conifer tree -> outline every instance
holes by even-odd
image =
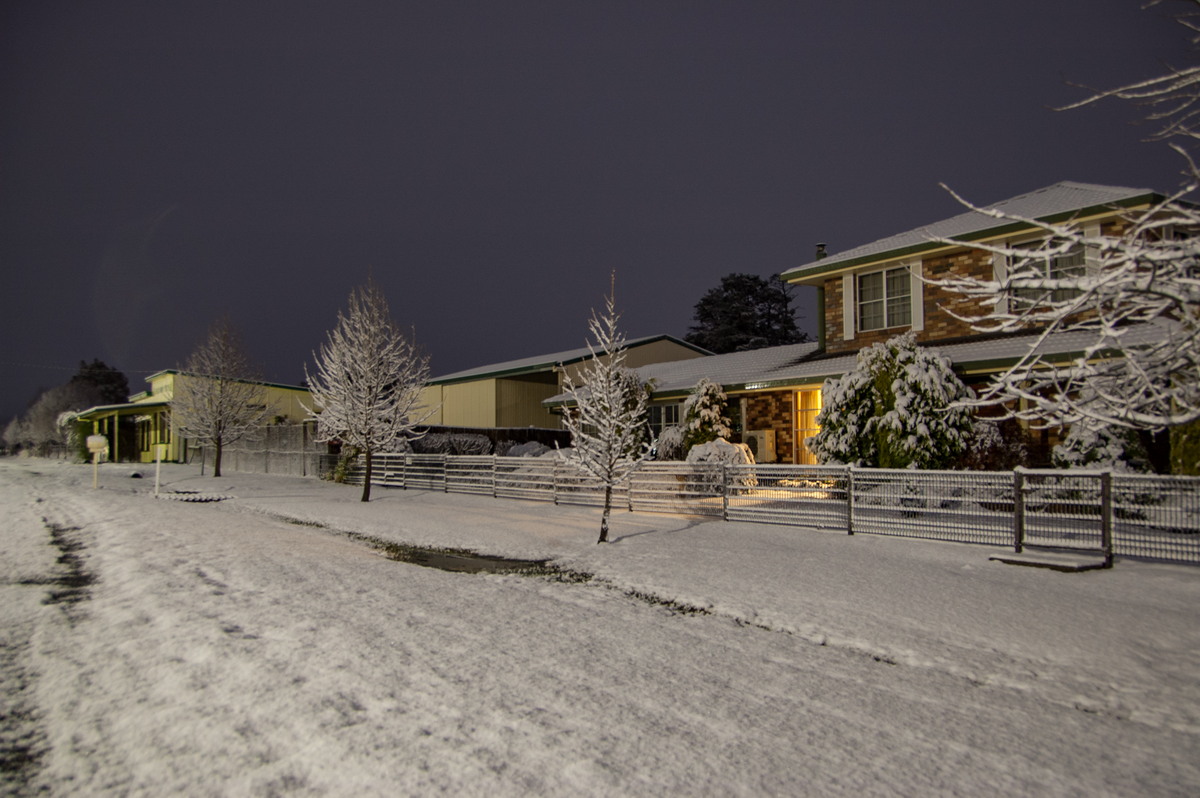
[[[820,432],[808,440],[808,445],[822,462],[889,468],[917,468],[934,469],[947,467],[963,453],[974,427],[970,410],[958,404],[971,394],[952,370],[949,360],[936,352],[916,345],[914,333],[909,332],[859,351],[855,369],[839,379],[828,380],[823,387],[823,407],[816,418]]]
[[[683,412],[684,446],[689,450],[694,446],[720,438],[727,439],[732,435],[731,423],[727,415],[727,397],[720,385],[707,378],[702,378],[695,386],[684,404]]]

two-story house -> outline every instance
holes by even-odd
[[[925,281],[966,274],[987,279],[1007,268],[1003,258],[972,245],[984,242],[1018,247],[1038,242],[1043,234],[1035,226],[968,210],[948,218],[840,252],[828,253],[820,244],[812,261],[782,273],[784,281],[817,290],[819,319],[818,342],[713,357],[693,362],[647,366],[638,370],[643,379],[654,383],[652,425],[678,421],[680,406],[690,388],[703,376],[721,383],[729,395],[736,428],[764,462],[815,463],[803,440],[817,432],[815,419],[822,405],[821,387],[826,379],[839,377],[855,367],[855,354],[862,348],[912,330],[921,344],[936,345],[968,385],[982,383],[1026,354],[1035,341],[1032,335],[982,336],[948,311],[970,314],[978,307]],[[985,206],[1016,217],[1077,225],[1089,233],[1118,235],[1126,225],[1125,216],[1152,208],[1163,197],[1151,190],[1064,182]],[[1044,343],[1043,354],[1066,362],[1085,349],[1087,337],[1069,332]],[[1047,275],[1067,274],[1089,267],[1089,253],[1080,251],[1046,261]],[[547,403],[562,403],[561,396]]]

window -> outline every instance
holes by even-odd
[[[680,404],[659,405],[651,405],[648,409],[648,424],[651,430],[653,437],[657,438],[666,427],[680,424]]]
[[[816,418],[822,407],[821,389],[799,390],[796,395],[796,425],[797,463],[811,465],[818,464],[816,456],[810,451],[805,442],[807,438],[816,435],[819,431],[819,427],[816,422]]]
[[[1014,248],[1032,250],[1029,258],[1009,256],[1008,266],[1010,276],[1014,268],[1020,268],[1024,277],[1028,279],[1035,275],[1049,279],[1063,279],[1084,275],[1086,271],[1086,259],[1084,247],[1078,247],[1066,253],[1052,256],[1038,256],[1032,252],[1044,246],[1044,242],[1037,242],[1026,245],[1018,245]],[[1015,307],[1027,307],[1047,299],[1051,302],[1060,302],[1068,300],[1078,295],[1078,288],[1060,288],[1052,290],[1036,287],[1013,287],[1012,294]]]
[[[887,270],[859,275],[857,282],[858,329],[865,331],[908,325],[912,323],[911,276],[906,266]]]

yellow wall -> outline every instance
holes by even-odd
[[[262,386],[264,402],[270,409],[267,423],[275,423],[281,416],[283,423],[292,424],[301,423],[309,417],[303,405],[312,403],[311,396],[307,389],[293,388],[266,384]],[[195,380],[200,378],[169,372],[151,375],[149,391],[136,397],[135,403],[155,402],[173,399],[176,387],[182,381]],[[163,459],[172,460],[183,460],[186,454],[184,448],[186,441],[180,434],[176,420],[171,417],[168,435],[168,447]],[[141,452],[140,456],[143,462],[153,462],[156,448],[151,444],[148,451]],[[158,430],[164,426],[151,422],[151,441],[162,440]],[[166,412],[164,408],[147,409],[147,415],[154,415]]]
[[[559,419],[542,406],[542,401],[559,393],[559,386],[555,375],[538,375],[543,379],[502,379],[497,381],[496,406],[496,427],[522,427],[559,428]]]
[[[492,428],[497,426],[496,403],[496,379],[484,379],[475,381],[446,385],[442,386],[442,424],[448,426]]]
[[[420,418],[430,412],[424,423],[436,426],[443,425],[443,388],[439,385],[428,385],[423,388],[415,413],[416,417]]]

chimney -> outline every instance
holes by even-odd
[[[826,246],[828,245],[825,243],[816,243],[816,252],[815,259],[820,260],[827,257]]]

